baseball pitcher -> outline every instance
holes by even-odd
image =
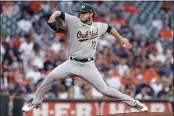
[[[83,4],[79,10],[77,11],[81,14],[80,15],[79,17],[73,16],[66,13],[60,11],[56,11],[51,15],[49,21],[48,19],[48,24],[51,28],[57,32],[65,32],[67,31],[63,28],[58,19],[59,18],[65,21],[65,22],[68,26],[69,31],[70,47],[70,52],[69,59],[62,64],[58,66],[46,77],[41,85],[37,90],[35,93],[34,98],[32,102],[24,106],[23,106],[22,110],[25,112],[31,111],[34,108],[38,108],[42,102],[43,99],[45,94],[49,91],[52,86],[53,82],[61,79],[65,79],[74,75],[78,76],[89,82],[91,84],[99,91],[105,95],[109,97],[118,99],[141,112],[144,111],[148,111],[148,108],[143,104],[131,97],[127,95],[122,93],[116,89],[109,87],[104,81],[96,67],[94,63],[94,58],[98,41],[99,37],[105,33],[109,33],[115,37],[124,49],[129,49],[132,47],[131,46],[127,39],[123,38],[113,27],[105,23],[97,22],[93,22],[94,14],[95,16],[94,10],[92,6],[88,4]]]

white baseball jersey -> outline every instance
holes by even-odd
[[[86,23],[81,22],[79,18],[75,16],[70,15],[66,13],[65,14],[65,21],[67,24],[69,29],[70,47],[70,55],[71,57],[80,58],[88,58],[90,57],[94,58],[99,37],[107,31],[108,27],[109,26],[105,23],[96,22],[92,22],[92,25],[84,24]]]

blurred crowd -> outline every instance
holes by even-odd
[[[96,65],[107,85],[117,89],[137,99],[160,99],[160,98],[172,100],[173,98],[173,69],[174,71],[173,62],[173,24],[171,14],[172,10],[172,2],[153,2],[153,6],[157,4],[161,5],[157,13],[153,12],[149,12],[149,14],[142,14],[141,6],[148,7],[147,3],[151,5],[151,2],[123,2],[90,2],[96,9],[96,16],[93,20],[107,23],[116,28],[123,37],[128,38],[132,45],[133,46],[131,50],[126,50],[122,49],[116,39],[108,34],[103,35],[99,40],[95,60]],[[14,96],[22,96],[28,99],[32,98],[36,90],[49,73],[53,69],[68,59],[69,51],[69,44],[68,33],[65,34],[61,33],[54,33],[46,24],[49,17],[54,11],[59,10],[77,16],[79,14],[73,11],[82,5],[83,2],[74,1],[64,2],[41,2],[27,1],[25,2],[1,2],[0,10],[2,19],[1,23],[1,66],[0,64],[1,73],[0,77],[1,81],[1,93],[5,93]],[[97,91],[97,90],[88,83],[79,77],[73,77],[65,80],[61,80],[54,83],[51,89],[44,98],[75,99],[95,99],[108,98]],[[136,18],[135,24],[133,16],[141,15],[148,19],[148,15],[150,15],[153,14],[153,19],[146,23],[140,18]],[[162,12],[166,16],[160,15],[158,12]]]

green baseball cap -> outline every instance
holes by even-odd
[[[93,7],[89,4],[85,4],[87,3],[83,4],[79,10],[76,11],[78,12],[94,12],[94,11]]]

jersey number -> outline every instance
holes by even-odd
[[[94,49],[96,48],[96,41],[92,41],[92,45],[91,48]]]

